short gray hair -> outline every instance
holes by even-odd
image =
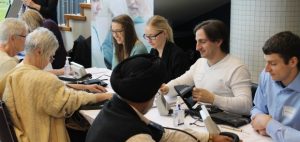
[[[39,27],[32,32],[28,34],[28,35],[25,42],[25,50],[26,54],[30,54],[34,52],[36,48],[37,49],[41,49],[42,53],[43,56],[45,57],[55,53],[59,46],[58,42],[55,36],[52,32],[45,28],[41,27]]]
[[[27,35],[28,29],[28,28],[25,22],[19,19],[15,18],[6,18],[5,20],[0,23],[0,44],[7,44],[8,41],[11,36],[16,35],[20,35],[25,31]]]
[[[43,20],[44,20],[42,16],[38,11],[31,9],[25,9],[27,10],[23,13],[22,14],[20,17],[23,21],[25,21],[29,28],[30,32],[31,32],[35,29],[42,26],[43,22]]]

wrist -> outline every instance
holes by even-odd
[[[211,134],[209,134],[209,137],[208,142],[213,142],[213,135]]]
[[[35,3],[32,3],[32,7],[37,10],[40,11],[41,7],[41,6]]]
[[[215,95],[213,94],[211,94],[211,96],[210,103],[213,104],[215,99]]]

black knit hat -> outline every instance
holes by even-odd
[[[164,64],[159,57],[153,55],[147,54],[141,54],[139,55],[133,56],[126,59],[116,66],[113,71],[110,79],[112,88],[117,94],[123,98],[133,102],[145,102],[153,98],[163,82],[166,74],[166,68]]]

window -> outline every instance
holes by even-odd
[[[0,21],[3,21],[4,20],[9,6],[10,2],[10,0],[0,0]]]

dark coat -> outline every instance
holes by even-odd
[[[48,29],[54,34],[57,39],[59,44],[59,48],[56,50],[54,58],[55,58],[52,64],[53,69],[59,69],[63,67],[64,67],[65,62],[67,54],[66,50],[64,46],[64,44],[61,33],[57,25],[54,21],[50,19],[45,19],[43,23],[43,27],[47,28]]]
[[[115,95],[112,100],[108,102],[97,116],[88,132],[86,138],[86,142],[97,142],[101,141],[106,142],[123,142],[137,134],[147,134],[151,135],[153,140],[158,141],[161,139],[163,132],[148,126],[145,122],[141,121],[141,119],[138,115],[133,109],[130,105],[123,101]]]
[[[37,4],[41,5],[40,13],[44,18],[48,19],[48,18],[53,20],[56,24],[58,23],[57,18],[57,10],[58,0],[33,0],[33,2],[35,2]]]
[[[188,70],[190,66],[191,65],[187,55],[184,51],[173,43],[168,41],[167,41],[165,45],[161,59],[166,64],[167,74],[165,79],[165,83],[169,82],[171,80],[176,78],[180,76]],[[158,52],[156,49],[152,48],[150,52],[150,54],[155,54],[153,55],[159,56]]]

